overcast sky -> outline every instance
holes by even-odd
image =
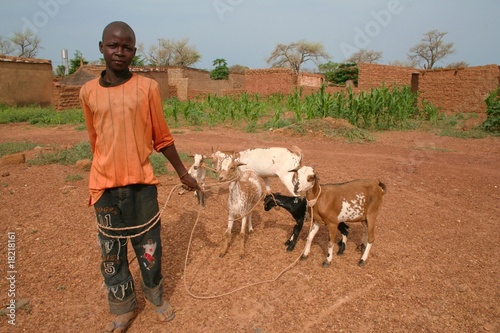
[[[301,40],[322,43],[333,62],[342,62],[354,52],[360,48],[382,52],[382,63],[386,64],[396,60],[405,61],[410,47],[420,42],[423,34],[433,29],[448,33],[444,41],[454,43],[456,53],[436,65],[444,66],[450,63],[464,61],[472,66],[491,64],[500,64],[500,18],[500,0],[263,0],[56,0],[2,0],[0,7],[0,34],[4,39],[28,27],[40,36],[42,48],[37,57],[52,60],[54,68],[61,64],[61,49],[67,49],[71,59],[78,49],[87,61],[95,61],[102,57],[97,48],[104,26],[112,21],[119,20],[127,22],[135,30],[137,42],[141,42],[147,47],[158,43],[158,38],[178,40],[186,37],[202,58],[194,67],[211,70],[215,59],[224,58],[230,66],[237,64],[254,68],[267,68],[266,59],[278,43],[289,43]],[[303,67],[309,69],[317,68],[313,63],[306,63]]]

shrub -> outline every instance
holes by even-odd
[[[483,127],[485,131],[496,133],[500,133],[500,99],[499,95],[500,91],[500,88],[497,88],[497,90],[491,92],[485,101],[487,106],[486,112],[487,118],[483,123]]]

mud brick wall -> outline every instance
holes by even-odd
[[[419,72],[418,87],[419,98],[430,101],[444,112],[449,113],[484,113],[486,109],[485,100],[491,91],[494,91],[498,86],[500,74],[500,70],[498,65],[489,65],[485,66],[470,67],[459,69],[442,69],[423,71]]]
[[[300,73],[298,76],[298,85],[304,87],[314,87],[319,88],[325,81],[325,76],[321,74],[304,73]]]
[[[418,73],[418,93],[420,101],[425,100],[431,103],[445,113],[484,113],[486,109],[484,101],[490,92],[496,89],[499,83],[500,71],[498,65],[491,65],[452,69],[421,70],[412,68],[360,63],[359,68],[358,89],[367,90],[385,85],[389,87],[393,84],[402,85],[411,85],[412,74]]]
[[[231,80],[233,89],[244,89],[245,87],[245,85],[246,79],[244,74],[234,73],[230,73],[229,78],[229,80]]]
[[[0,56],[0,104],[18,106],[34,104],[45,106],[51,105],[53,92],[53,82],[52,65],[50,60],[12,57],[8,56]]]
[[[52,103],[53,107],[57,110],[74,109],[81,108],[79,97],[79,93],[82,86],[70,85],[62,85],[58,83],[54,83],[54,91]]]
[[[358,74],[358,88],[362,90],[369,90],[373,88],[381,87],[383,84],[387,87],[394,85],[411,85],[411,74],[418,71],[417,69],[405,67],[391,66],[375,64],[361,63],[358,66],[359,73]]]
[[[279,68],[275,69],[251,69],[245,70],[245,89],[250,94],[259,94],[264,96],[278,93],[287,94],[293,93],[295,88],[297,85],[297,76],[290,69]]]

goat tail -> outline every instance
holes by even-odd
[[[383,184],[380,180],[378,184],[384,194],[387,192],[387,187],[384,183]]]

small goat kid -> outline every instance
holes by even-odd
[[[300,233],[303,226],[303,224],[307,217],[307,199],[298,197],[286,196],[279,193],[265,195],[264,202],[264,208],[266,212],[277,206],[282,207],[290,213],[296,222],[291,235],[285,243],[288,252],[293,251],[297,242]],[[346,239],[348,235],[348,227],[344,222],[339,223],[338,229],[342,235],[342,239],[339,243],[339,250],[338,255],[344,254]]]
[[[319,185],[319,175],[313,170],[312,174],[307,175],[306,179],[299,180],[302,184],[303,188],[306,192],[306,197],[311,208],[314,222],[308,236],[302,257],[304,260],[309,255],[312,241],[319,229],[319,222],[327,225],[329,233],[329,240],[327,256],[323,263],[324,268],[330,265],[333,257],[333,248],[339,222],[362,222],[365,230],[363,240],[364,250],[361,258],[358,263],[359,266],[363,266],[367,259],[372,245],[374,241],[374,235],[375,223],[382,200],[383,196],[386,192],[386,187],[382,182],[372,179],[361,179],[339,184],[329,184]]]
[[[220,254],[221,258],[227,253],[231,239],[231,232],[233,224],[236,218],[241,218],[241,230],[240,235],[241,239],[240,258],[244,258],[245,248],[245,234],[247,223],[249,233],[253,233],[252,218],[252,211],[262,196],[262,188],[260,179],[256,172],[252,170],[247,170],[241,171],[238,167],[242,165],[230,158],[222,160],[220,177],[224,180],[229,180],[228,211],[228,226],[225,232],[225,244],[223,250]]]
[[[271,189],[268,177],[278,177],[290,193],[295,194],[293,181],[294,173],[289,170],[297,170],[301,165],[303,155],[301,149],[293,146],[291,150],[283,147],[271,147],[269,148],[253,148],[238,152],[222,151],[217,151],[212,154],[215,168],[219,173],[222,169],[222,163],[224,159],[231,158],[241,165],[240,167],[241,171],[249,169],[253,170],[264,180],[267,193],[271,193]]]

